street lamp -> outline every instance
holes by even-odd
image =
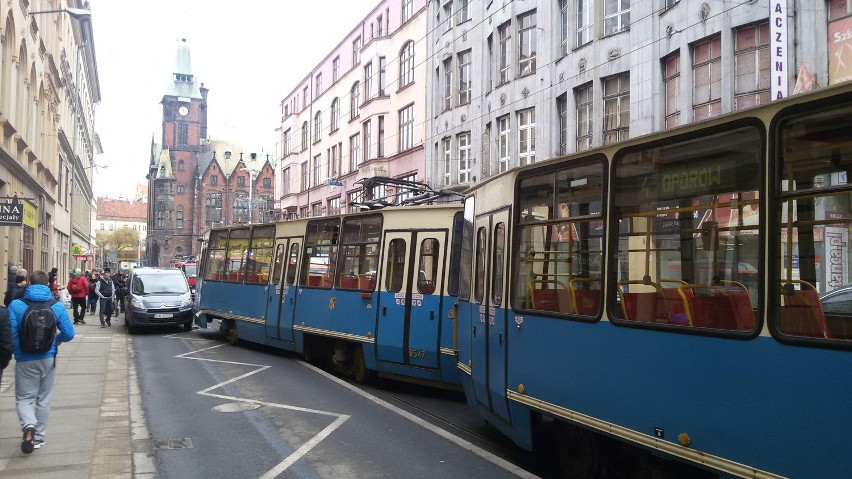
[[[91,19],[91,14],[90,10],[75,8],[66,8],[62,9],[48,10],[43,11],[29,12],[28,15],[32,15],[52,13],[66,13],[73,18],[79,21]]]

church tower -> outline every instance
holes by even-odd
[[[197,79],[192,70],[189,46],[184,38],[178,42],[175,64],[162,99],[162,141],[160,145],[152,142],[148,177],[149,185],[149,202],[147,254],[150,266],[167,266],[172,261],[200,254],[200,245],[197,241],[195,219],[199,217],[197,201],[198,163],[199,153],[208,148],[207,127],[207,89]]]

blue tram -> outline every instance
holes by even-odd
[[[352,214],[213,229],[206,234],[196,323],[205,328],[211,319],[221,319],[220,329],[233,344],[239,339],[293,351],[354,376],[360,382],[366,381],[372,372],[449,385],[459,385],[455,356],[452,305],[446,296],[450,261],[449,246],[453,240],[453,217],[461,215],[461,204],[392,207]]]
[[[637,446],[722,476],[758,478],[793,477],[848,477],[852,462],[849,450],[852,420],[852,293],[829,300],[823,295],[850,284],[852,212],[852,86],[846,84],[654,135],[513,170],[475,186],[466,201],[459,236],[460,275],[450,292],[458,298],[458,365],[470,407],[521,446],[531,448],[538,423],[555,424],[558,449],[573,477],[597,477],[601,446],[605,441]]]

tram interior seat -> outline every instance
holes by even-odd
[[[359,289],[359,280],[357,276],[353,275],[341,275],[339,283],[339,287],[342,289]]]
[[[331,288],[333,285],[333,276],[327,273],[324,273],[321,278],[322,280],[322,287],[327,288]]]
[[[573,312],[568,286],[562,281],[554,279],[539,279],[529,279],[527,285],[529,297],[532,303],[532,309],[546,311],[569,313]]]
[[[247,278],[246,282],[252,284],[259,284],[260,280],[259,281],[260,277],[259,274],[255,272],[250,272],[248,273],[247,274]]]
[[[782,304],[780,314],[780,329],[782,333],[795,336],[826,338],[830,337],[826,323],[824,312],[816,288],[808,282],[800,280],[787,280],[782,288]],[[795,284],[799,284],[802,289],[795,289]]]
[[[596,278],[574,277],[569,282],[569,289],[571,293],[571,299],[576,308],[574,312],[579,315],[592,316],[597,316],[601,308],[601,297],[600,280]],[[585,284],[585,288],[580,287]]]
[[[747,288],[741,283],[734,281],[723,281],[722,284],[703,285],[685,284],[678,287],[679,294],[687,306],[686,311],[689,325],[697,327],[730,330],[739,330],[744,331],[753,329],[756,323],[754,312]]]
[[[359,289],[364,290],[369,290],[371,291],[375,289],[376,278],[374,274],[358,274],[358,281]]]
[[[648,279],[639,280],[622,280],[617,282],[617,291],[621,303],[622,313],[625,319],[646,322],[669,322],[669,318],[663,289],[655,282]],[[629,291],[633,284],[638,291]]]
[[[314,286],[318,287],[322,285],[322,276],[320,275],[309,275],[307,279],[308,279],[307,284],[309,286]]]

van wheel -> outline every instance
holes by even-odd
[[[353,352],[352,364],[352,368],[355,381],[359,384],[365,384],[369,382],[372,376],[372,370],[367,369],[363,355],[363,349],[361,346],[357,346]]]
[[[192,321],[188,321],[183,324],[183,330],[187,332],[192,331],[193,327],[193,325]]]

